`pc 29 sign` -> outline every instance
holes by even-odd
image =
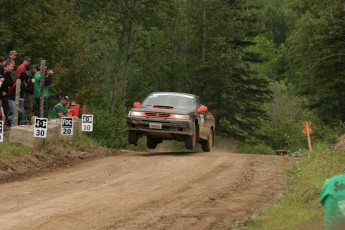
[[[74,121],[73,117],[62,117],[61,120],[61,135],[73,135],[73,129]]]

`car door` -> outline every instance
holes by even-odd
[[[208,135],[207,122],[207,116],[208,112],[206,111],[207,112],[198,113],[199,133],[199,138],[206,139]],[[198,97],[196,100],[197,109],[198,108],[202,105]]]

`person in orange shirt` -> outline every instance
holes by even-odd
[[[76,101],[70,101],[69,105],[68,106],[68,111],[67,116],[79,117],[78,116],[79,109],[78,111],[77,106],[77,105]]]

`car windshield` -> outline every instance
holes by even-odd
[[[142,104],[144,106],[169,106],[177,108],[195,108],[195,101],[193,96],[180,94],[166,94],[163,93],[159,94],[153,94],[151,95],[147,98],[145,100]]]

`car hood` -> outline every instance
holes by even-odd
[[[148,107],[132,108],[131,112],[132,111],[145,112],[157,112],[162,113],[179,114],[194,114],[195,112],[195,110],[194,109],[184,108],[175,108],[171,109],[159,108],[154,108],[150,106],[146,106]]]

